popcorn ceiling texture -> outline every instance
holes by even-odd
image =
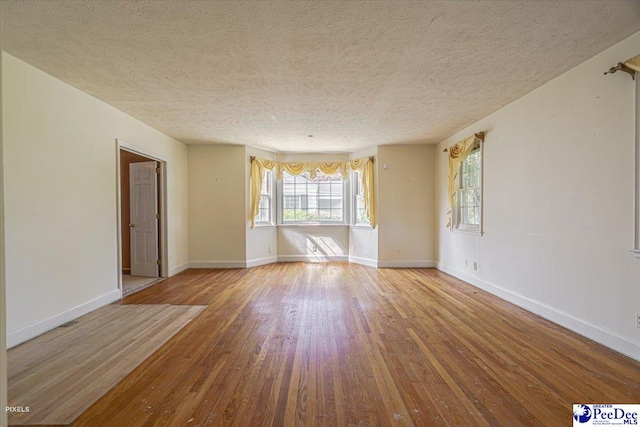
[[[321,2],[45,1],[3,1],[3,50],[187,144],[229,143],[250,145],[280,151],[352,151],[373,145],[440,141],[640,30],[640,1],[581,1]]]

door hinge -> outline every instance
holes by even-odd
[[[160,219],[160,215],[158,212],[156,215],[156,219]]]
[[[160,174],[160,167],[156,167],[155,170],[156,174]]]
[[[162,260],[160,259],[157,260],[157,265],[162,265]]]

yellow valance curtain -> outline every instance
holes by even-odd
[[[624,62],[624,65],[628,67],[637,72],[640,72],[640,55],[638,55],[632,58],[631,58]]]
[[[348,173],[349,169],[356,171],[360,176],[363,187],[363,196],[366,215],[374,229],[376,217],[374,199],[373,158],[367,158],[349,161],[350,162],[279,162],[253,157],[251,158],[251,227],[255,227],[255,218],[258,213],[261,196],[262,183],[266,170],[276,170],[276,180],[281,180],[283,171],[295,176],[309,172],[312,179],[315,178],[318,170],[325,174],[330,175],[340,173],[344,180],[348,180]]]
[[[447,150],[449,155],[448,162],[448,194],[449,206],[447,212],[447,228],[451,229],[453,225],[452,220],[452,211],[455,204],[455,198],[458,186],[457,179],[458,172],[462,164],[472,151],[475,146],[483,140],[477,135],[473,135],[451,146]]]
[[[348,167],[347,162],[275,162],[276,177],[277,181],[282,179],[282,172],[285,171],[290,174],[296,176],[303,174],[308,171],[312,179],[316,178],[317,169],[323,173],[329,175],[340,173],[344,180],[348,180]]]

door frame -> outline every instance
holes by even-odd
[[[160,181],[158,190],[159,202],[160,223],[159,232],[159,254],[162,261],[160,272],[160,277],[164,278],[168,277],[168,246],[167,241],[168,237],[167,194],[167,180],[166,173],[168,161],[164,157],[138,146],[126,142],[120,139],[116,139],[116,197],[117,231],[117,255],[118,287],[122,296],[123,291],[122,278],[122,228],[121,207],[122,203],[120,185],[121,187],[121,175],[120,152],[122,150],[146,157],[154,161],[158,162],[160,169]]]

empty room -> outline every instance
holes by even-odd
[[[0,202],[0,425],[91,426],[544,426],[637,425],[640,413],[640,1],[181,1],[0,0],[1,29]]]

